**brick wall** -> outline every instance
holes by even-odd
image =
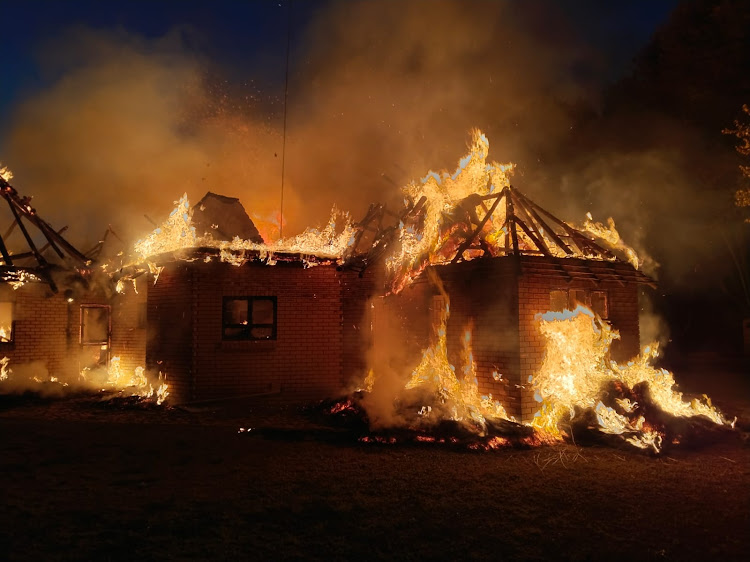
[[[293,399],[310,399],[331,396],[343,387],[342,371],[342,306],[340,276],[334,266],[319,266],[305,269],[298,264],[290,265],[281,263],[274,266],[248,265],[239,268],[223,263],[204,264],[194,269],[193,298],[194,305],[192,345],[195,357],[195,396],[207,399],[235,394],[281,393]],[[277,339],[265,341],[222,341],[222,299],[226,296],[277,296]]]
[[[132,372],[137,367],[146,367],[147,305],[148,279],[145,275],[137,279],[137,294],[131,284],[126,286],[123,294],[117,294],[110,300],[112,329],[111,338],[111,355],[121,357],[120,366],[127,372]]]
[[[69,305],[63,295],[53,293],[45,283],[27,283],[15,291],[8,285],[0,285],[0,300],[14,303],[15,330],[13,343],[0,344],[0,357],[4,356],[10,358],[10,366],[39,362],[47,369],[49,375],[61,378],[70,376],[75,370],[75,361],[69,352]]]
[[[363,350],[368,340],[362,336],[362,324],[366,321],[365,302],[372,290],[372,278],[335,270],[336,266],[318,266],[305,269],[300,263],[269,266],[250,263],[238,268],[222,262],[201,264],[170,264],[162,272],[157,284],[149,289],[148,302],[149,343],[147,351],[149,366],[160,361],[177,393],[175,401],[204,400],[234,396],[268,394],[269,400],[298,401],[331,397],[342,391],[353,366],[361,366]],[[275,340],[235,341],[223,339],[222,313],[223,297],[274,296],[277,300],[277,336]],[[351,347],[344,348],[344,338]]]
[[[53,293],[47,284],[39,283],[28,283],[14,291],[9,285],[0,285],[0,301],[12,302],[14,307],[15,328],[14,341],[10,343],[0,344],[0,356],[7,356],[14,366],[36,362],[44,366],[49,375],[70,382],[76,381],[81,368],[90,364],[90,355],[98,355],[99,349],[96,345],[86,351],[80,344],[80,321],[81,307],[88,305],[103,305],[111,307],[111,341],[110,356],[121,356],[121,366],[125,369],[132,370],[145,364],[145,295],[119,295],[110,299],[100,291],[78,291],[73,301],[69,303],[63,292]]]
[[[449,360],[459,374],[464,364],[462,358],[464,333],[468,326],[472,326],[472,350],[480,393],[491,395],[502,402],[513,413],[514,405],[519,399],[515,383],[518,379],[518,314],[517,293],[514,265],[506,260],[475,260],[434,268],[449,298],[450,310],[446,335]],[[376,321],[376,345],[379,349],[377,360],[382,361],[392,356],[400,360],[400,365],[392,365],[400,369],[404,382],[422,357],[423,350],[433,343],[445,302],[438,288],[428,280],[426,273],[401,293],[382,299],[381,321]]]
[[[359,380],[365,375],[368,368],[366,357],[373,344],[372,324],[374,320],[373,315],[373,298],[382,293],[384,271],[382,266],[374,266],[365,270],[361,276],[356,272],[348,271],[343,271],[339,273],[342,303],[343,372],[344,384],[353,379]]]
[[[482,394],[490,394],[504,404],[509,413],[514,414],[519,398],[517,386],[519,379],[518,296],[515,263],[510,260],[497,259],[493,260],[475,260],[437,268],[451,300],[450,317],[448,325],[448,343],[449,359],[459,370],[463,365],[461,359],[463,337],[468,326],[472,326],[472,347],[479,389]]]
[[[555,289],[568,291],[580,288],[587,295],[594,291],[602,291],[607,294],[609,321],[620,331],[621,339],[612,345],[611,358],[621,361],[632,357],[639,352],[638,293],[637,284],[587,279],[574,279],[553,267],[540,272],[523,272],[527,260],[537,266],[542,262],[550,266],[545,258],[501,258],[488,260],[475,260],[435,268],[450,298],[450,315],[447,328],[448,359],[459,371],[463,366],[462,355],[464,330],[472,326],[472,349],[480,392],[491,395],[502,402],[509,414],[528,421],[539,408],[528,380],[539,370],[546,343],[538,330],[535,316],[551,309],[550,292]],[[401,316],[403,322],[394,329],[402,334],[401,338],[419,352],[427,346],[439,313],[433,309],[439,300],[432,300],[440,291],[423,277],[398,296],[386,298],[389,310]],[[602,277],[611,267],[603,263],[596,266],[602,268]],[[404,368],[410,367],[412,362],[406,361]]]
[[[149,285],[147,293],[147,317],[146,366],[151,371],[160,371],[167,374],[171,402],[189,401],[195,395],[192,382],[193,364],[192,335],[193,308],[192,289],[193,270],[185,261],[165,265],[154,285],[153,277],[149,275]]]

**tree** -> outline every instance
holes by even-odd
[[[731,134],[737,137],[741,141],[736,147],[737,152],[742,155],[750,157],[750,120],[743,122],[738,119],[734,121],[734,128],[727,128],[722,131],[726,134]],[[737,190],[735,194],[735,204],[739,207],[750,207],[750,185],[746,185]],[[750,179],[750,166],[740,165],[740,169],[745,177]],[[742,108],[746,116],[750,117],[750,106],[744,104]],[[750,218],[746,218],[745,221],[750,223]]]

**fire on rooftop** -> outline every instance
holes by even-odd
[[[79,252],[41,218],[4,175],[1,190],[14,219],[0,241],[4,283],[0,288],[1,384],[63,385],[118,389],[176,403],[260,395],[273,402],[302,402],[349,395],[329,408],[332,413],[359,411],[366,417],[372,440],[405,429],[426,440],[447,422],[491,449],[509,442],[509,430],[531,444],[562,439],[573,420],[590,419],[605,434],[617,434],[633,446],[656,451],[681,439],[670,427],[669,419],[700,417],[708,423],[731,425],[706,399],[686,401],[676,389],[672,373],[650,365],[658,352],[655,344],[640,348],[638,292],[641,286],[655,286],[635,252],[621,241],[611,219],[607,227],[588,218],[578,229],[555,216],[509,183],[513,165],[488,161],[489,141],[477,130],[468,153],[453,174],[432,174],[403,188],[404,207],[396,210],[373,204],[357,224],[335,209],[327,226],[284,239],[264,240],[237,199],[209,193],[192,209],[185,195],[164,224],[136,243],[127,255],[106,261],[99,256],[107,238],[89,252]],[[19,252],[10,249],[9,238],[17,227],[29,248]],[[36,227],[48,243],[39,248],[26,225]]]

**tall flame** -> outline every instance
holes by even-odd
[[[401,224],[399,236],[400,246],[386,261],[387,268],[398,277],[393,289],[397,292],[422,272],[427,265],[443,263],[452,256],[450,251],[456,247],[451,245],[452,232],[444,230],[449,222],[446,218],[456,213],[466,199],[474,195],[482,196],[498,192],[509,185],[509,177],[516,165],[509,164],[488,163],[489,141],[479,130],[474,130],[469,153],[461,159],[458,167],[453,174],[430,172],[418,182],[413,182],[402,189],[406,200],[415,203],[425,197],[424,217],[421,228],[412,224]],[[499,236],[504,220],[504,211],[500,210],[494,221],[490,221],[487,226],[488,236]],[[467,212],[477,212],[481,202],[475,201],[468,204]]]
[[[675,379],[669,371],[652,367],[651,362],[658,354],[656,345],[646,346],[640,355],[622,366],[609,358],[609,350],[613,341],[619,337],[619,333],[584,306],[580,306],[572,311],[550,312],[538,316],[539,328],[546,340],[545,356],[540,369],[531,381],[537,399],[543,404],[533,421],[535,427],[559,434],[559,425],[565,418],[572,419],[578,410],[595,409],[602,432],[625,436],[630,443],[643,448],[650,447],[659,450],[661,438],[645,421],[637,404],[627,399],[616,400],[613,406],[606,406],[601,402],[603,390],[608,383],[621,383],[630,390],[642,382],[647,385],[651,401],[668,414],[681,417],[703,416],[717,424],[730,424],[712,404],[694,400],[688,403],[675,388]]]

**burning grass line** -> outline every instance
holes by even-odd
[[[722,456],[720,458],[728,461],[732,463],[736,464],[736,461],[732,459]]]

